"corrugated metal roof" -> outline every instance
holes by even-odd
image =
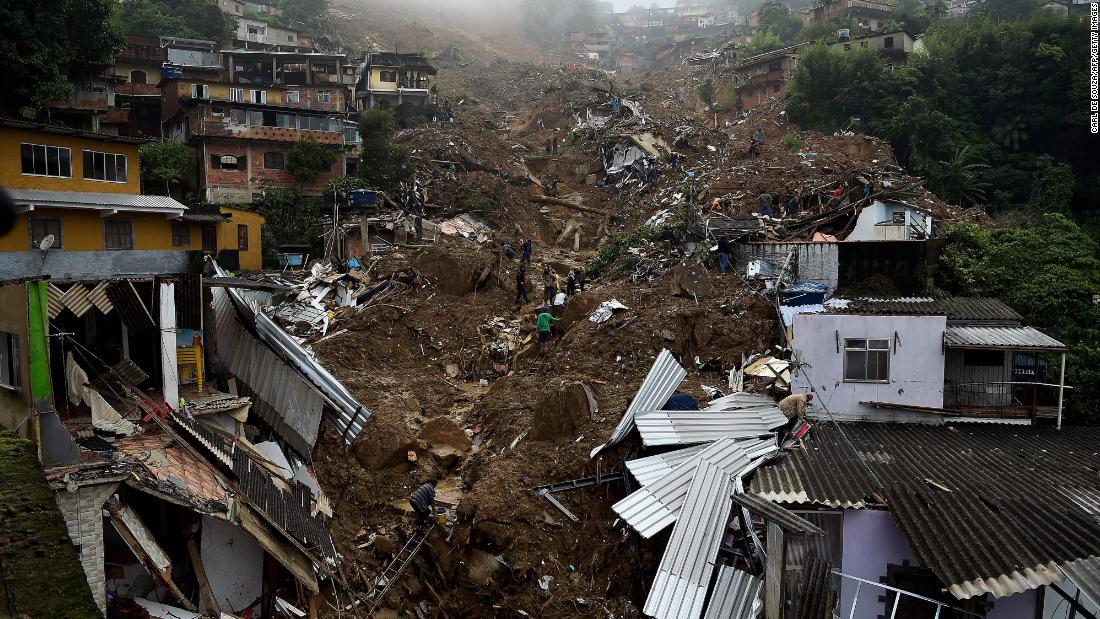
[[[752,466],[748,452],[736,441],[730,438],[724,438],[713,443],[676,467],[664,476],[615,503],[612,507],[626,522],[645,538],[651,537],[676,520],[679,516],[699,462],[708,462],[718,467],[729,475],[736,475]]]
[[[786,419],[773,401],[771,405],[733,410],[673,411],[648,411],[635,419],[644,444],[648,446],[689,444],[713,441],[723,437],[746,438],[770,434],[771,430],[786,423]]]
[[[241,392],[253,396],[253,411],[270,424],[276,432],[301,454],[310,454],[317,440],[323,405],[323,399],[301,376],[261,342],[242,323],[232,305],[226,289],[212,288],[218,359],[243,383]]]
[[[709,601],[704,619],[751,619],[757,616],[762,608],[761,596],[763,585],[762,580],[748,573],[729,565],[719,566],[717,579]]]
[[[635,425],[636,417],[643,411],[658,409],[664,405],[675,391],[676,387],[683,381],[687,374],[668,350],[664,348],[658,356],[631,403],[606,443],[593,449],[590,456],[595,457],[600,451],[621,441],[628,435]]]
[[[830,305],[827,310],[831,313],[885,315],[944,315],[951,321],[1008,321],[1021,322],[1023,317],[1000,300],[991,298],[955,298],[935,299],[928,297],[909,297],[893,299],[859,299],[849,300],[845,306]]]
[[[792,512],[773,502],[754,494],[736,493],[733,497],[733,501],[768,521],[773,522],[784,529],[791,532],[814,535],[824,535],[824,531],[812,523]]]
[[[167,196],[115,193],[60,191],[32,189],[9,189],[8,193],[17,205],[28,205],[57,208],[89,208],[162,211],[168,212],[177,211],[181,214],[187,211],[187,206]]]
[[[683,514],[674,527],[643,609],[644,614],[660,619],[694,619],[702,614],[707,591],[713,571],[721,540],[729,518],[734,481],[730,474],[720,466],[706,460],[699,460],[695,465],[683,508]]]
[[[802,449],[791,450],[787,457],[756,472],[749,490],[775,502],[857,508],[872,502],[874,492],[883,496],[898,528],[906,535],[915,554],[960,600],[988,592],[1001,597],[1062,580],[1057,564],[1100,554],[1100,513],[1094,500],[1100,492],[1100,427],[1063,427],[944,425],[869,423],[841,423],[815,426]]]
[[[626,461],[627,468],[641,486],[645,486],[655,481],[669,472],[674,468],[707,447],[707,444],[701,444],[662,454]]]
[[[1087,558],[1062,563],[1058,566],[1066,576],[1081,592],[1087,599],[1095,605],[1100,606],[1100,556],[1092,556]]]
[[[1025,326],[947,326],[945,336],[946,347],[964,348],[968,347],[1001,348],[1008,350],[1027,349],[1056,350],[1066,350],[1065,345],[1051,337],[1031,327]]]

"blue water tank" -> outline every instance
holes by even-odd
[[[161,79],[166,80],[179,79],[183,77],[183,72],[182,68],[176,67],[161,67]]]
[[[357,206],[369,206],[377,204],[378,198],[378,192],[370,190],[361,189],[348,192],[348,200],[350,205]]]

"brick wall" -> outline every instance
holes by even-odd
[[[294,181],[285,170],[287,152],[293,144],[229,140],[212,140],[207,144],[204,171],[207,199],[216,202],[249,202],[241,199],[245,191],[258,191],[262,180],[267,180],[280,187],[294,187]],[[332,178],[343,175],[344,160],[341,155],[327,172],[321,174],[318,179],[302,186],[302,194],[310,196],[320,195],[326,183]],[[213,168],[211,164],[213,157],[222,155],[231,155],[246,158],[245,170],[226,170]],[[284,169],[265,169],[264,153],[280,153],[283,159]],[[232,196],[222,198],[218,196]]]
[[[102,611],[106,612],[106,598],[102,508],[105,502],[117,489],[118,484],[79,487],[75,493],[63,490],[57,492],[56,501],[65,521],[72,542],[78,548],[83,568],[96,603]]]

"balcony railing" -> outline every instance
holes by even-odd
[[[961,416],[1003,419],[1021,419],[1052,418],[1057,417],[1059,384],[1049,383],[1002,381],[946,384],[944,388],[944,409],[956,412]],[[1067,385],[1064,389],[1073,389]]]

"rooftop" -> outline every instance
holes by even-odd
[[[22,120],[11,118],[0,118],[0,127],[68,136],[112,142],[132,144],[143,144],[151,141],[147,139],[105,134],[71,128],[63,125],[49,124]]]
[[[26,189],[10,189],[8,192],[14,203],[19,206],[62,208],[82,208],[108,211],[113,210],[156,212],[168,214],[182,215],[188,210],[185,205],[167,196],[133,194]]]
[[[901,297],[897,298],[865,298],[849,300],[845,303],[835,303],[827,306],[829,313],[844,314],[877,315],[946,316],[949,322],[994,322],[1019,324],[1024,320],[1021,315],[1000,300],[989,298],[974,298],[956,297],[939,299],[928,297]]]
[[[886,507],[922,564],[933,571],[955,597],[964,599],[989,592],[997,596],[1009,595],[1063,580],[1061,564],[1100,554],[1100,481],[1096,472],[1100,466],[1100,427],[1051,427],[980,425],[934,425],[872,423],[827,423],[817,425],[805,440],[805,448],[791,450],[787,457],[757,470],[749,489],[763,498],[785,504],[853,508]]]

